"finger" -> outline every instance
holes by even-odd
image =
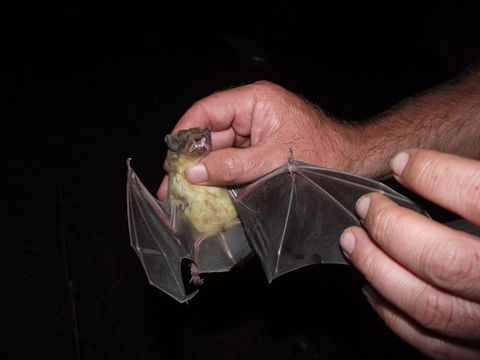
[[[167,175],[163,178],[157,193],[157,198],[161,201],[165,201],[167,197],[168,187],[168,175]]]
[[[362,219],[365,227],[378,246],[390,256],[410,270],[430,283],[471,300],[480,302],[480,239],[468,234],[450,228],[420,214],[400,206],[384,196],[376,193],[371,193],[361,198],[357,204],[357,212]]]
[[[423,328],[404,313],[381,297],[371,286],[367,285],[363,288],[369,302],[388,327],[394,331],[398,335],[413,346],[432,358],[453,359],[476,359],[480,358],[480,351],[471,347],[451,341]]]
[[[228,129],[221,131],[211,133],[212,137],[212,144],[213,150],[216,150],[229,147],[245,147],[250,146],[250,136],[243,136],[238,134],[231,128]]]
[[[478,325],[478,319],[480,319],[480,305],[452,295],[428,284],[391,258],[378,247],[369,236],[363,228],[353,227],[346,230],[341,239],[341,245],[352,263],[365,277],[370,284],[386,299],[426,328],[449,336],[476,340],[480,339],[480,329]],[[353,239],[353,246],[348,247],[348,242],[350,235]]]
[[[392,158],[391,165],[398,181],[420,195],[456,213],[475,224],[480,225],[480,162],[457,156],[429,150],[409,150],[400,153]]]
[[[250,133],[252,116],[255,104],[255,84],[251,84],[215,93],[194,103],[180,119],[171,133],[176,134],[179,130],[196,127],[207,128],[213,132],[226,130],[232,126],[236,133],[242,136],[248,136]]]
[[[189,181],[196,184],[220,186],[242,184],[254,180],[262,176],[283,164],[288,158],[288,147],[283,148],[279,147],[273,151],[265,149],[267,145],[256,144],[257,145],[242,149],[236,148],[229,148],[213,151],[198,164],[186,170],[185,174]]]

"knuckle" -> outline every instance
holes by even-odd
[[[466,197],[466,212],[470,219],[480,219],[480,171],[468,181],[469,183],[465,188],[469,189]]]
[[[382,282],[380,278],[384,273],[381,260],[377,257],[373,256],[367,256],[369,255],[360,257],[357,261],[359,262],[358,266],[361,271],[364,275],[369,283],[374,284],[372,285]]]
[[[205,98],[200,99],[196,100],[195,100],[191,106],[191,108],[201,108],[203,105],[205,101]]]
[[[239,175],[243,173],[243,166],[241,162],[237,157],[233,156],[227,156],[223,161],[223,165],[220,170],[220,176],[226,184],[231,184],[237,181]]]
[[[392,206],[385,206],[378,210],[374,213],[369,227],[369,231],[371,232],[374,237],[384,238],[390,234],[394,231],[395,224],[399,224],[399,219],[397,215]]]
[[[196,115],[194,116],[208,117],[209,111],[209,106],[210,100],[216,98],[220,96],[220,92],[212,93],[209,97],[200,99],[194,102],[189,110]]]
[[[440,286],[449,288],[463,286],[475,281],[476,262],[480,255],[475,249],[471,249],[463,243],[455,241],[445,243],[440,247],[429,252],[425,261],[425,267],[431,278],[434,282]]]
[[[191,112],[206,113],[206,104],[208,97],[206,98],[204,98],[196,100],[191,106],[189,110]],[[217,93],[213,93],[215,94],[209,95],[212,97],[218,96]]]
[[[286,92],[287,94],[287,90],[283,88],[283,87],[275,83],[265,80],[255,81],[252,85],[253,90],[258,92],[257,96],[258,95],[275,97],[277,96],[281,96],[285,95]]]
[[[405,173],[405,177],[408,178],[410,184],[417,189],[430,189],[438,187],[438,185],[445,177],[445,172],[447,171],[441,161],[429,151],[422,150],[414,153],[412,156],[411,166],[407,166]]]
[[[467,206],[467,213],[469,214],[469,218],[472,219],[480,219],[480,196],[477,197],[479,198],[475,200],[477,201],[470,201],[468,205]]]
[[[256,81],[252,84],[262,86],[269,88],[271,88],[275,87],[275,84],[267,80],[258,80],[260,81]]]
[[[454,304],[450,297],[426,287],[417,299],[414,305],[413,314],[416,319],[426,328],[433,331],[442,332],[442,333],[452,328],[452,325],[455,319],[454,314]]]
[[[442,339],[434,338],[429,338],[429,342],[424,345],[425,350],[424,351],[426,355],[433,359],[439,360],[448,359],[452,359],[453,357],[452,351],[450,346],[447,342]]]

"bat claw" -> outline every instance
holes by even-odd
[[[292,148],[289,148],[289,149],[290,156],[288,161],[291,165],[292,164],[295,162],[294,154]]]

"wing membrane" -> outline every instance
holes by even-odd
[[[348,264],[339,247],[339,237],[347,227],[361,224],[355,213],[355,203],[360,196],[373,191],[380,192],[399,204],[419,212],[425,213],[409,199],[380,182],[344,172],[299,162],[292,160],[248,186],[231,191],[235,206],[253,248],[260,258],[269,282],[283,274],[308,265],[326,263]]]

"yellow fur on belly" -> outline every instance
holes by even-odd
[[[238,216],[226,189],[217,187],[196,185],[189,183],[184,176],[182,169],[178,169],[179,171],[172,176],[169,183],[169,189],[170,199],[178,211],[183,211],[185,215],[197,231],[203,234],[210,235],[218,234],[234,221]]]

